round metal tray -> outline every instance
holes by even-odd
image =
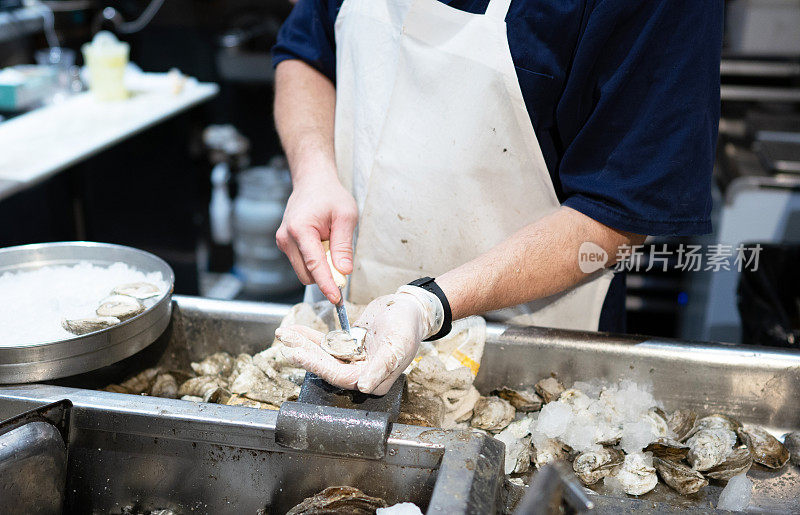
[[[164,331],[169,323],[172,309],[171,300],[174,283],[174,273],[166,262],[152,254],[126,246],[89,242],[56,242],[51,243],[27,245],[0,249],[0,273],[33,270],[46,266],[61,265],[74,265],[81,261],[88,261],[95,265],[108,266],[116,262],[123,262],[145,273],[160,272],[168,285],[168,290],[164,296],[142,313],[110,328],[84,335],[53,342],[10,347],[0,347],[0,384],[33,382],[65,377],[94,370],[117,362],[136,353],[154,342]],[[2,328],[0,328],[0,343],[2,340]]]

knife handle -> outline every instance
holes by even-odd
[[[347,277],[336,269],[336,268],[333,264],[330,249],[330,245],[328,240],[324,240],[322,243],[326,254],[326,258],[335,283],[341,291],[345,286],[347,281]]]

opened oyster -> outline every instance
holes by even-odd
[[[343,361],[360,361],[366,359],[366,350],[364,341],[366,334],[366,330],[359,327],[352,327],[350,333],[343,330],[336,330],[328,332],[325,336],[321,345],[322,349],[332,356]]]
[[[515,410],[511,404],[507,401],[498,397],[491,396],[489,397],[482,397],[477,401],[473,410],[473,417],[470,426],[492,432],[499,432],[507,426],[514,420]]]
[[[537,394],[542,398],[545,403],[548,403],[557,400],[566,389],[563,384],[554,377],[548,377],[537,382],[534,387]]]
[[[738,448],[732,450],[726,459],[720,464],[705,471],[704,475],[713,479],[723,481],[727,481],[733,477],[740,474],[745,473],[749,470],[753,462],[752,456],[750,452],[747,448]]]
[[[523,412],[527,412],[538,411],[542,405],[542,399],[537,395],[533,389],[516,390],[508,387],[503,387],[493,391],[490,394],[501,398],[510,402],[513,407],[518,411]]]
[[[749,450],[755,462],[773,469],[778,469],[783,467],[789,459],[789,453],[784,445],[772,435],[760,427],[747,425],[738,429],[737,433]]]
[[[145,282],[134,282],[117,286],[112,290],[112,294],[117,295],[123,295],[136,298],[136,299],[143,300],[160,295],[160,289],[155,285]]]
[[[67,331],[76,335],[82,335],[108,328],[120,323],[122,321],[118,318],[113,316],[94,316],[96,317],[91,317],[75,319],[66,319],[62,320],[62,327]]]
[[[96,310],[96,314],[101,317],[115,317],[122,321],[135,316],[143,312],[146,308],[138,299],[124,295],[113,295],[104,299]]]
[[[636,453],[626,455],[623,464],[614,468],[612,472],[605,480],[607,482],[616,481],[624,492],[630,495],[642,495],[652,490],[657,484],[658,480],[656,470],[651,463],[652,460],[642,454]]]
[[[722,463],[730,453],[737,439],[734,432],[726,428],[718,427],[709,429],[702,429],[696,432],[686,443],[690,448],[687,459],[694,468],[699,471],[703,471],[708,470]]]
[[[592,485],[610,474],[614,468],[624,462],[625,456],[623,452],[619,450],[611,448],[603,448],[598,451],[587,451],[578,455],[573,462],[573,469],[578,478],[586,485]]]
[[[198,363],[193,362],[191,365],[192,370],[198,375],[216,375],[227,376],[231,374],[234,362],[234,358],[227,352],[217,352],[207,357]]]
[[[369,496],[357,488],[346,486],[336,486],[327,488],[311,497],[307,498],[288,511],[286,515],[338,514],[371,515],[375,513],[378,508],[384,508],[389,506],[383,499]]]
[[[666,484],[681,494],[686,495],[695,493],[704,487],[708,485],[708,482],[699,471],[694,470],[679,462],[653,457],[653,463],[655,468],[660,476]]]

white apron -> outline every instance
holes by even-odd
[[[507,41],[505,18],[511,0],[491,0],[485,14],[469,14],[434,0],[344,0],[335,26],[337,69],[335,132],[336,161],[342,183],[353,192],[360,214],[354,256],[355,268],[349,283],[349,301],[363,304],[378,296],[394,292],[398,286],[423,276],[437,276],[488,251],[516,231],[560,207],[522,96]],[[613,274],[603,270],[561,294],[498,312],[508,322],[596,331],[603,301]]]

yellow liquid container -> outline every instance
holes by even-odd
[[[111,32],[102,31],[97,33],[91,43],[87,43],[82,46],[82,51],[89,75],[90,83],[90,90],[97,100],[104,101],[124,100],[130,96],[124,84],[124,72],[129,60],[129,44],[119,41]]]

